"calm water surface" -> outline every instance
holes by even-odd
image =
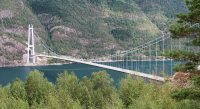
[[[119,72],[111,70],[109,70],[97,67],[82,64],[76,63],[74,63],[72,64],[56,65],[42,66],[26,67],[14,67],[0,68],[0,83],[1,85],[5,85],[13,81],[17,78],[19,78],[23,80],[25,80],[28,73],[36,69],[41,71],[44,72],[44,76],[50,81],[54,83],[58,74],[64,72],[64,71],[73,72],[79,78],[86,76],[90,77],[93,72],[101,71],[103,70],[108,72],[113,79],[115,84],[118,84],[119,82],[126,74]],[[156,62],[142,61],[138,62],[134,61],[129,61],[125,62],[121,62],[105,63],[103,64],[108,64],[114,66],[120,66],[123,68],[127,68],[133,70],[137,70],[142,72],[149,73],[156,72]],[[164,62],[165,68],[164,70],[168,76],[169,75],[173,74],[173,72],[171,72],[171,61],[166,61]],[[158,61],[157,63],[158,67],[157,69],[157,73],[163,71],[163,66],[162,68],[163,63],[162,61]],[[173,64],[177,64],[177,62],[173,62]]]

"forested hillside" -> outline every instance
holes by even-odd
[[[0,27],[0,66],[4,65],[8,65],[10,64],[15,65],[21,63],[22,57],[22,56],[25,52],[26,47],[27,35],[27,27],[29,23],[32,23],[34,25],[37,32],[43,40],[47,40],[47,36],[46,35],[47,33],[43,27],[35,14],[33,14],[31,9],[29,8],[24,0],[0,0],[0,22],[1,20]]]
[[[1,26],[1,38],[5,37],[10,38],[9,41],[13,43],[15,40],[17,44],[18,43],[23,45],[23,49],[25,48],[24,43],[26,39],[26,31],[28,23],[33,23],[36,31],[45,42],[56,52],[63,55],[78,56],[84,58],[91,58],[108,54],[114,53],[118,50],[123,50],[132,48],[136,45],[159,36],[162,29],[166,27],[167,23],[174,19],[175,19],[175,13],[184,12],[186,11],[185,5],[182,0],[18,0],[17,2],[12,0],[1,0],[0,6]],[[0,55],[0,59],[7,63],[14,57],[15,60],[20,60],[22,52],[22,50],[17,50],[20,52],[13,56],[7,55],[7,51],[2,52],[1,49]],[[6,41],[3,41],[1,46],[12,48],[15,44],[12,45],[8,44],[5,45]],[[20,28],[20,32],[16,31]]]

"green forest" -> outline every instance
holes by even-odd
[[[200,85],[198,82],[198,90],[191,90],[198,92],[198,94],[184,95],[186,92],[180,96],[176,93],[181,90],[169,84],[171,83],[157,84],[150,82],[145,81],[141,78],[128,75],[120,81],[119,86],[113,86],[113,80],[108,73],[102,71],[93,73],[90,77],[84,77],[79,79],[72,73],[65,72],[58,75],[57,80],[55,84],[48,81],[40,71],[35,70],[29,73],[27,77],[26,81],[24,81],[17,79],[8,85],[0,88],[0,108],[3,109],[200,109]]]

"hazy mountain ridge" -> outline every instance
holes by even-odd
[[[83,57],[84,58],[92,58],[116,52],[116,50],[121,50],[133,48],[133,46],[159,36],[160,30],[170,19],[174,17],[173,14],[182,11],[186,11],[183,1],[179,0],[151,0],[151,2],[147,0],[80,0],[20,0],[16,1],[12,0],[0,0],[0,20],[1,18],[0,38],[7,38],[9,41],[1,41],[0,45],[1,47],[0,57],[1,63],[6,63],[1,60],[5,60],[7,64],[13,62],[9,60],[21,60],[21,54],[25,53],[26,37],[27,25],[32,22],[37,32],[44,41],[59,54]],[[12,54],[7,48],[15,48],[17,52]],[[168,11],[166,13],[166,7],[169,7]],[[15,45],[21,46],[19,48]]]

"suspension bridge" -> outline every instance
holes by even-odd
[[[33,25],[29,25],[28,34],[28,41],[26,63],[28,64],[32,63],[33,64],[37,63],[37,57],[42,57],[58,59],[65,60],[72,62],[80,63],[107,69],[121,72],[129,74],[138,76],[149,79],[163,82],[165,79],[163,76],[162,71],[164,74],[164,72],[171,76],[172,74],[173,76],[172,66],[177,63],[179,63],[182,61],[175,62],[171,59],[164,57],[162,54],[169,51],[176,50],[196,50],[196,48],[189,47],[189,48],[182,43],[186,43],[190,41],[191,40],[187,38],[183,39],[173,39],[171,38],[169,33],[167,32],[161,32],[161,36],[156,38],[155,39],[148,42],[140,45],[130,50],[128,50],[118,53],[103,57],[96,59],[79,59],[68,56],[59,55],[53,52],[44,42],[40,42],[39,44],[44,47],[46,51],[40,52],[35,52],[35,38],[39,38],[39,36],[34,32]],[[39,40],[41,39],[36,39]]]

